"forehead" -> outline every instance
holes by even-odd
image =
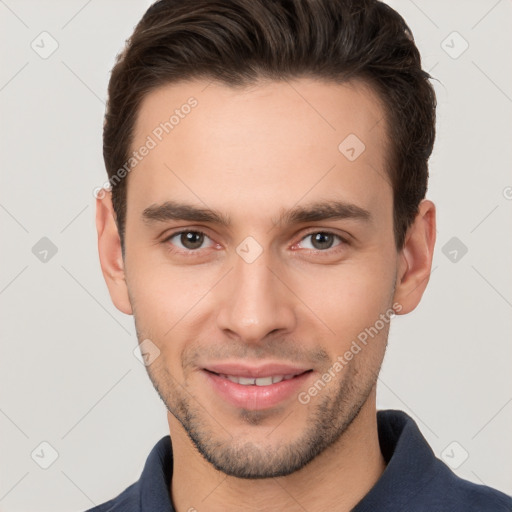
[[[246,87],[234,87],[207,81],[190,81],[164,86],[148,94],[141,103],[135,127],[132,149],[136,151],[143,146],[151,147],[129,175],[128,204],[141,211],[150,204],[178,198],[206,204],[220,210],[231,207],[248,213],[259,204],[259,213],[268,212],[269,217],[286,206],[291,206],[305,197],[348,200],[359,199],[362,207],[383,203],[383,194],[390,200],[391,192],[386,169],[387,141],[383,107],[371,88],[360,82],[337,84],[309,79],[298,80],[259,82]]]

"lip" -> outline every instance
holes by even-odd
[[[237,408],[242,408],[248,410],[263,410],[272,408],[296,396],[300,389],[310,377],[313,372],[312,370],[280,364],[269,364],[258,367],[251,367],[231,363],[210,366],[202,370],[202,373],[213,390],[218,395],[225,401]],[[284,375],[297,374],[294,378],[265,386],[251,385],[244,385],[233,382],[218,374],[255,378],[273,375]]]

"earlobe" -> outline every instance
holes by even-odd
[[[431,271],[432,261],[436,235],[435,205],[430,200],[424,200],[420,203],[414,223],[409,227],[404,245],[399,254],[399,261],[395,291],[394,302],[402,305],[399,314],[405,314],[415,309],[419,303],[428,283]]]
[[[112,206],[111,191],[106,191],[102,198],[96,198],[96,225],[98,237],[98,247],[101,269],[112,300],[117,309],[126,314],[132,314],[132,308],[129,299],[128,291],[125,276],[125,272],[123,256],[121,248],[121,243],[115,218],[115,213]]]

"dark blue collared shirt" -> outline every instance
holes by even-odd
[[[387,467],[375,485],[351,512],[512,512],[512,498],[503,493],[489,487],[472,483],[456,476],[449,467],[436,457],[413,419],[403,412],[395,410],[387,410],[377,412],[379,442]],[[139,480],[130,486],[117,497],[92,509],[86,512],[174,512],[169,493],[173,465],[172,448],[169,434],[158,441],[149,455]]]

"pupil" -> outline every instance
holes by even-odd
[[[181,237],[181,241],[183,245],[189,249],[197,249],[202,245],[204,237],[202,234],[195,232],[188,232],[186,233],[182,233]]]
[[[325,233],[317,233],[313,238],[313,245],[318,249],[326,249],[331,247],[332,245],[333,240],[332,235]]]

